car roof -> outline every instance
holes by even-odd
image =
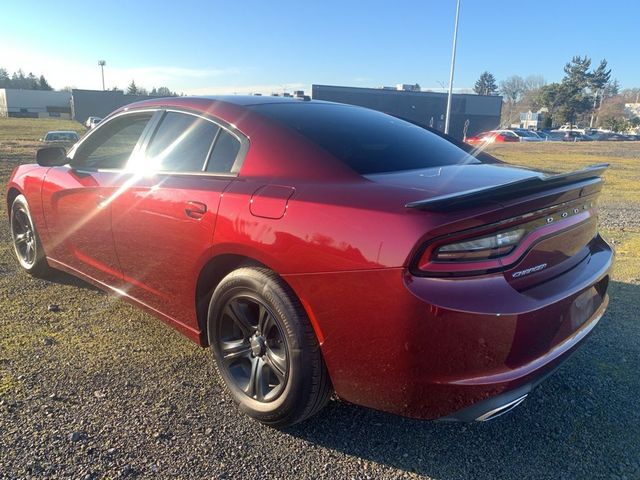
[[[77,133],[76,131],[66,130],[68,131],[62,130],[56,130],[52,131],[48,131],[46,134],[46,135],[56,133],[72,133],[77,135]]]
[[[222,103],[234,105],[240,107],[248,107],[266,104],[335,104],[335,102],[329,102],[318,100],[312,100],[308,97],[303,98],[272,96],[244,95],[221,95],[217,96],[196,96],[174,97],[152,98],[130,104],[120,109],[123,110],[131,109],[141,107],[161,107],[169,104],[172,106],[183,106],[189,108],[206,109],[211,106]]]

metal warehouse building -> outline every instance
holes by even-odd
[[[316,99],[362,106],[397,116],[425,126],[434,128],[443,131],[447,99],[447,93],[411,91],[383,88],[365,88],[323,85],[312,85],[312,97]],[[454,94],[452,100],[450,127],[450,135],[462,140],[464,133],[464,124],[468,121],[467,136],[495,128],[499,125],[502,105],[502,97],[471,94]]]
[[[119,108],[128,104],[153,98],[147,95],[125,95],[123,91],[119,90],[104,91],[98,90],[94,90],[72,89],[72,95],[71,106],[73,114],[73,119],[83,123],[91,116],[104,117]]]
[[[68,119],[71,118],[71,111],[70,104],[71,94],[68,92],[63,92],[40,90],[6,89],[0,89],[0,117],[44,118],[51,117],[64,118]]]

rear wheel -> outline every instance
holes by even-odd
[[[218,373],[241,410],[258,421],[276,427],[284,427],[302,421],[315,413],[325,405],[332,391],[331,385],[315,335],[302,306],[288,286],[271,270],[259,268],[241,268],[226,276],[215,290],[210,303],[208,328],[209,339]]]
[[[40,277],[44,277],[49,275],[53,272],[47,263],[42,245],[31,216],[28,204],[26,198],[22,195],[18,195],[13,201],[11,209],[10,220],[13,243],[16,256],[23,269],[32,275]]]

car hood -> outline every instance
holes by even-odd
[[[471,164],[469,165],[458,165],[446,166],[415,170],[366,175],[365,178],[379,184],[406,188],[424,193],[428,196],[442,195],[482,188],[496,186],[527,178],[544,176],[542,173],[520,168],[499,165],[485,164]]]

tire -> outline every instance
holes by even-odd
[[[52,270],[47,262],[44,250],[35,226],[32,219],[27,201],[24,195],[18,195],[14,200],[11,207],[10,218],[11,231],[14,249],[17,259],[21,267],[28,273],[37,277],[47,277],[52,274]]]
[[[282,428],[302,421],[313,415],[326,404],[332,392],[332,387],[315,334],[303,308],[294,293],[275,273],[267,269],[254,267],[235,270],[226,276],[215,289],[210,302],[208,316],[208,335],[217,372],[241,411],[262,423],[273,427]]]

